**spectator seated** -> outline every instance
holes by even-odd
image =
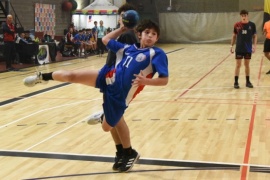
[[[51,35],[45,34],[42,40],[43,44],[44,43],[54,42],[54,39],[52,39]]]
[[[75,44],[73,40],[73,29],[71,28],[69,28],[69,30],[62,39],[59,44],[60,53],[61,53],[63,57],[65,57],[76,56],[78,49],[78,45]]]
[[[26,63],[28,64],[35,63],[37,54],[38,54],[39,48],[38,44],[36,43],[28,37],[27,38],[26,33],[28,33],[28,31],[23,31],[25,32],[20,33],[20,35],[16,40],[16,46],[15,44],[16,50],[16,61],[19,63]]]

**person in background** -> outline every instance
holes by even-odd
[[[25,38],[24,39],[29,43],[34,43],[34,39],[32,39],[30,35],[30,31],[25,31]]]
[[[92,53],[94,53],[93,46],[93,42],[91,41],[92,35],[93,37],[92,33],[92,29],[86,29],[86,34],[84,39],[85,47],[85,54],[88,55]]]
[[[96,43],[95,44],[94,46],[95,48],[94,47],[95,51],[94,49],[95,54],[99,54],[97,44],[97,27],[98,29],[97,25],[97,21],[94,21],[94,28],[93,26],[92,31],[93,37],[91,41]]]
[[[73,51],[71,53],[72,56],[74,56],[79,53],[78,52],[79,45],[75,44],[73,40],[74,36],[73,35],[73,30],[75,30],[71,27],[69,27],[69,31],[66,33],[65,38],[65,44],[68,45],[72,45],[73,47]]]
[[[17,69],[12,66],[13,61],[15,58],[16,49],[15,48],[15,38],[16,34],[15,27],[13,23],[13,16],[9,14],[6,19],[6,23],[5,21],[2,25],[3,32],[4,50],[4,58],[6,62],[6,70],[9,71],[17,71]]]
[[[77,34],[74,36],[73,41],[75,45],[79,50],[78,54],[80,58],[81,55],[82,57],[82,52],[84,47],[83,42],[83,38],[82,40],[83,34],[82,36],[83,30],[79,30]]]
[[[101,56],[105,53],[104,52],[106,49],[105,45],[102,42],[102,38],[106,35],[107,31],[106,27],[104,27],[103,22],[104,21],[100,20],[100,26],[97,27],[97,44],[99,55],[100,56]]]
[[[98,26],[97,25],[97,21],[94,21],[94,27],[92,29],[92,33],[96,36]]]
[[[250,66],[251,54],[255,52],[257,43],[256,26],[253,22],[249,21],[248,12],[247,10],[242,10],[241,9],[240,14],[241,21],[234,24],[233,37],[232,35],[231,44],[231,50],[230,48],[231,53],[235,53],[233,47],[236,41],[235,54],[236,63],[235,72],[235,77],[234,86],[235,90],[240,88],[238,80],[239,78],[240,69],[242,61],[243,58],[244,60],[245,69],[246,81],[246,87],[250,88],[254,88],[251,82],[250,81]]]
[[[97,52],[97,47],[96,36],[94,32],[93,34],[93,29],[90,29],[90,41],[92,45],[93,53],[96,54],[97,54],[96,50]]]
[[[265,37],[264,45],[264,49],[263,51],[266,58],[270,61],[270,20],[269,20],[265,22],[263,29],[263,33]],[[267,73],[266,71],[266,74],[270,74],[270,69]]]

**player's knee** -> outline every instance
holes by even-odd
[[[105,121],[107,120],[104,121],[103,119],[102,127],[103,131],[108,132],[113,128]]]
[[[67,81],[68,82],[74,82],[75,76],[76,75],[72,72],[68,71],[64,71],[63,74],[65,78]]]
[[[102,124],[102,128],[104,132],[109,132],[112,128],[113,127],[103,126]]]
[[[236,68],[239,69],[241,68],[241,65],[237,65]]]

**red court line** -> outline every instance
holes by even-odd
[[[224,59],[221,60],[223,61],[220,62],[215,66],[207,73],[195,83],[191,86],[185,91],[181,94],[179,95],[177,99],[183,96],[188,92],[200,82],[207,76],[212,72],[221,64],[232,54],[227,55]]]
[[[249,127],[247,140],[246,145],[245,151],[243,164],[249,164],[250,151],[252,139],[254,125],[255,117],[256,112],[257,104],[258,93],[255,93],[254,97],[254,101],[252,111],[250,123]],[[243,166],[241,170],[241,180],[245,180],[247,179],[247,175],[249,168],[249,166]],[[263,61],[263,57],[262,56],[259,71],[257,84],[258,86],[260,81],[261,75],[261,73]]]
[[[258,77],[257,86],[259,86],[259,80],[261,79],[261,75],[263,62],[263,58],[262,56],[261,60],[259,72]]]
[[[254,122],[256,110],[256,104],[254,104],[252,109],[252,113],[250,122],[248,134],[246,146],[245,150],[244,161],[244,162],[242,163],[247,164],[249,163],[249,159],[251,144],[253,132]],[[250,166],[243,166],[241,170],[241,180],[246,180],[247,178],[247,174],[249,167]]]

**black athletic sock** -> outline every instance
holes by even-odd
[[[132,147],[128,147],[130,148],[123,148],[123,151],[125,155],[131,155],[132,153]]]
[[[123,152],[123,148],[122,144],[117,144],[116,147],[117,153],[122,154]]]
[[[249,81],[250,83],[249,76],[246,76],[246,80],[247,84]]]
[[[50,73],[46,73],[42,74],[42,79],[45,81],[53,80],[52,76],[52,72]]]
[[[240,77],[236,76],[235,77],[235,84],[238,84],[238,78]]]

